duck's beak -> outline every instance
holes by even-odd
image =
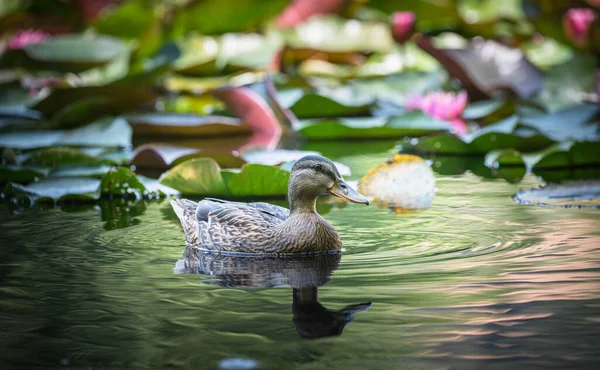
[[[332,188],[328,189],[329,193],[335,196],[346,200],[355,203],[369,205],[369,200],[359,193],[353,189],[344,181],[340,179]]]

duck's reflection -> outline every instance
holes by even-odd
[[[224,287],[239,288],[255,287],[264,288],[288,285],[292,287],[293,302],[292,306],[293,320],[297,333],[304,338],[316,338],[340,335],[347,324],[354,320],[354,313],[365,311],[370,307],[371,302],[352,305],[338,310],[330,310],[320,304],[318,300],[318,288],[328,283],[334,270],[338,268],[342,253],[315,256],[273,257],[253,257],[227,256],[211,254],[199,254],[182,259],[177,262],[175,270],[177,273],[198,274],[207,275],[211,277],[210,283]]]

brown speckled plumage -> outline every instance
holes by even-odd
[[[340,192],[339,196],[355,202],[369,204],[366,199],[348,188],[333,163],[324,157],[308,156],[298,160],[292,169],[288,189],[290,210],[268,203],[241,203],[208,198],[197,203],[184,199],[173,200],[171,203],[183,226],[188,245],[186,254],[191,253],[190,249],[226,252],[251,253],[270,253],[274,254],[308,252],[321,252],[341,249],[342,243],[337,231],[317,213],[315,207],[317,198],[328,193]]]

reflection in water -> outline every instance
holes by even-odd
[[[202,274],[211,277],[210,283],[219,286],[233,288],[269,288],[288,284],[292,287],[292,309],[294,325],[299,335],[304,338],[316,338],[341,335],[344,328],[348,323],[354,320],[354,313],[365,311],[371,306],[371,302],[351,305],[339,310],[330,310],[320,304],[318,300],[318,288],[328,283],[334,270],[338,268],[342,255],[338,253],[310,256],[286,257],[249,257],[227,256],[207,253],[195,255],[191,258],[183,258],[176,263],[175,273],[192,274]]]
[[[436,177],[437,196],[429,209],[417,213],[397,215],[376,207],[329,207],[326,217],[342,235],[346,251],[341,255],[325,256],[307,264],[302,258],[295,261],[222,258],[212,255],[196,265],[195,275],[173,273],[173,262],[182,256],[182,229],[168,202],[146,202],[143,208],[130,204],[117,210],[92,206],[86,209],[20,209],[0,206],[0,369],[47,369],[67,364],[66,368],[162,369],[173,368],[217,369],[234,364],[251,365],[261,369],[480,369],[599,368],[600,308],[600,212],[594,209],[559,209],[515,205],[511,197],[518,189],[537,186],[536,178],[529,177],[519,185],[467,175]],[[352,166],[357,177],[389,155],[357,154],[352,141],[348,147],[321,143],[313,148]],[[349,304],[370,300],[377,302],[349,326],[351,315],[367,305],[338,310]],[[313,337],[338,333],[343,327],[343,335],[303,341],[301,335]],[[333,156],[326,152],[327,147],[348,152]]]

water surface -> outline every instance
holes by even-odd
[[[207,275],[173,274],[173,267],[184,251],[184,236],[168,202],[132,205],[128,208],[86,208],[78,210],[0,207],[0,360],[3,368],[170,368],[354,369],[445,368],[598,368],[600,341],[600,210],[543,208],[513,204],[511,196],[516,190],[538,184],[531,176],[516,186],[503,180],[485,180],[467,172],[459,176],[437,176],[438,193],[430,209],[401,215],[377,206],[320,206],[321,212],[342,234],[346,252],[323,263],[304,262],[283,266],[259,262],[232,269],[229,261],[208,264]],[[325,144],[313,148],[352,167],[355,179],[388,156],[389,143],[382,143],[380,149],[358,155],[352,146],[330,148]]]

